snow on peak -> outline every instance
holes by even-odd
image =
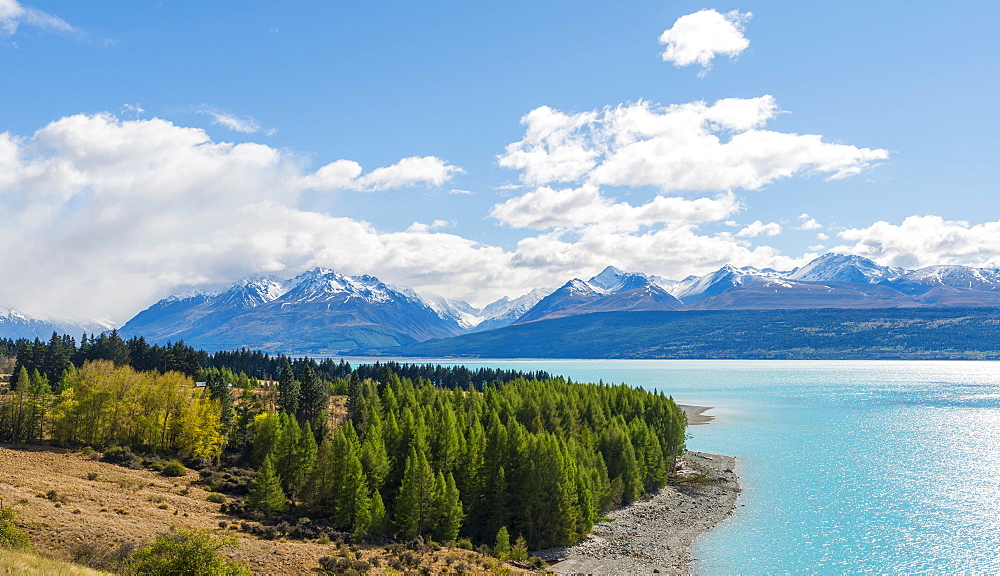
[[[599,274],[591,278],[587,283],[599,290],[609,294],[644,287],[653,283],[647,275],[640,273],[631,273],[623,272],[616,268],[609,266]]]
[[[860,284],[873,284],[898,277],[904,272],[900,269],[880,265],[870,259],[855,255],[836,254],[830,253],[817,258],[788,275],[788,279],[809,282],[838,282]]]

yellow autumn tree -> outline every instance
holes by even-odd
[[[64,445],[89,445],[97,447],[125,446],[136,450],[175,451],[183,456],[211,458],[220,454],[223,442],[218,404],[197,388],[191,378],[179,373],[138,372],[127,366],[115,366],[111,361],[99,360],[86,363],[68,379],[50,415],[50,427],[54,441]]]

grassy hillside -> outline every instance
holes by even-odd
[[[391,349],[389,354],[415,357],[580,358],[891,359],[1000,359],[1000,308],[960,308],[914,309],[886,309],[762,310],[598,313],[522,324],[500,329]]]
[[[100,576],[110,574],[81,566],[48,558],[32,553],[0,548],[0,574],[21,575],[29,576],[54,575],[77,576]]]
[[[530,573],[501,565],[497,560],[466,550],[444,547],[423,552],[368,545],[349,547],[322,540],[267,539],[241,531],[242,520],[220,512],[220,494],[205,491],[199,483],[200,476],[192,470],[182,477],[169,478],[150,470],[134,470],[96,460],[95,456],[44,447],[22,448],[0,445],[0,494],[4,506],[15,510],[17,527],[27,533],[33,547],[44,557],[0,549],[0,574],[100,574],[61,562],[113,559],[151,541],[172,528],[204,531],[237,538],[238,549],[224,549],[220,553],[249,564],[254,574],[293,575],[316,573],[320,558],[350,555],[380,566],[370,573],[399,574],[391,566],[402,557],[413,570],[424,567],[432,573],[454,573],[460,566],[468,573]]]

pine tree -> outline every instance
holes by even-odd
[[[358,535],[364,534],[371,522],[368,481],[365,477],[360,458],[360,447],[353,426],[348,421],[335,432],[333,440],[332,457],[334,474],[331,500],[333,521],[343,529],[350,530]]]
[[[460,495],[451,472],[444,476],[439,472],[436,479],[437,486],[436,491],[438,496],[435,505],[438,515],[435,537],[441,542],[453,542],[458,536],[464,515]]]
[[[493,550],[493,555],[501,560],[505,560],[510,557],[511,549],[509,538],[509,533],[507,527],[503,526],[497,531],[495,543]]]
[[[281,487],[280,477],[276,474],[273,460],[269,455],[265,460],[254,481],[247,499],[247,505],[250,510],[262,513],[266,516],[271,516],[284,511],[287,505],[286,497]]]
[[[406,462],[402,483],[394,507],[395,516],[398,527],[404,538],[411,539],[428,532],[433,519],[433,503],[435,499],[435,477],[425,456],[411,447]]]
[[[376,413],[369,422],[362,442],[360,456],[363,468],[371,490],[379,490],[382,486],[390,467],[390,463],[383,435],[381,422]]]
[[[295,379],[291,364],[286,357],[279,377],[278,388],[278,409],[293,416],[297,415],[299,409],[301,392],[299,381]]]
[[[374,490],[371,495],[370,500],[370,526],[367,533],[373,536],[381,536],[389,534],[389,518],[381,495],[378,490]]]
[[[312,361],[307,361],[304,367],[300,385],[301,391],[301,399],[298,411],[298,418],[301,423],[312,422],[315,426],[319,421],[320,415],[325,413],[329,399],[328,387],[317,375],[313,367]]]

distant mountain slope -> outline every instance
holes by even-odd
[[[516,323],[522,323],[567,316],[612,311],[637,311],[674,310],[684,306],[680,301],[643,274],[625,273],[609,266],[598,275],[587,281],[573,279],[551,294],[545,297],[518,319]]]
[[[791,271],[725,265],[714,272],[677,281],[609,267],[586,281],[576,277],[548,295],[537,289],[516,299],[502,298],[480,309],[460,301],[420,295],[411,288],[391,286],[372,276],[345,276],[330,270],[316,268],[289,280],[254,276],[212,293],[197,293],[168,297],[138,314],[120,330],[124,336],[141,335],[154,342],[182,339],[189,344],[211,350],[244,346],[272,351],[308,353],[342,353],[347,350],[404,346],[474,332],[486,332],[508,326],[603,313],[628,312],[851,309],[855,310],[1000,307],[1000,270],[959,266],[930,266],[916,271],[886,266],[856,255],[827,254]]]
[[[286,281],[265,277],[247,278],[220,291],[163,299],[135,317],[119,330],[123,336],[141,335],[154,342],[183,340],[190,345],[211,350],[246,347],[272,351],[312,353],[337,352],[363,346],[392,346],[455,335],[464,332],[457,323],[443,318],[419,299],[393,289],[371,276],[345,276],[330,270],[318,268]]]
[[[85,333],[98,334],[114,327],[110,322],[89,322],[53,321],[37,319],[10,308],[0,307],[0,338],[18,339],[23,338],[48,340],[54,332],[60,334],[67,334],[77,337]]]
[[[417,357],[552,358],[596,358],[879,359],[1000,359],[1000,340],[997,328],[1000,318],[999,308],[891,308],[877,309],[680,311],[595,313],[514,325],[506,328],[406,346],[384,351],[390,355]]]

